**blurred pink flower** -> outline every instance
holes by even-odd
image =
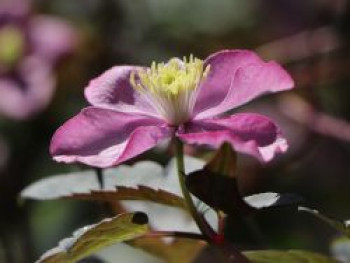
[[[2,21],[6,19],[10,19],[17,18],[15,19],[22,18],[26,15],[27,15],[30,9],[30,0],[1,0],[0,3],[0,17],[1,17],[0,21]]]
[[[49,16],[33,15],[30,12],[30,1],[22,0],[2,0],[0,4],[0,114],[13,119],[25,119],[30,117],[44,109],[50,102],[53,94],[55,85],[54,66],[59,58],[72,50],[76,41],[74,30],[63,20]]]
[[[287,90],[293,87],[293,81],[286,71],[275,62],[264,63],[254,52],[241,50],[228,50],[213,54],[203,61],[192,57],[188,60],[172,59],[167,63],[153,64],[151,68],[145,68],[133,66],[117,66],[112,68],[93,80],[85,90],[85,95],[91,106],[84,109],[58,129],[52,139],[50,150],[55,160],[68,163],[79,162],[98,167],[107,167],[119,164],[153,147],[162,140],[176,136],[184,142],[190,144],[208,145],[217,148],[224,142],[228,142],[238,151],[252,155],[262,161],[269,161],[278,153],[286,151],[287,144],[278,127],[268,118],[258,114],[242,113],[229,116],[217,117],[231,109],[239,106],[265,93]]]

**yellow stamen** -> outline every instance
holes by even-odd
[[[4,65],[2,66],[9,67],[13,66],[18,60],[22,55],[24,51],[24,37],[21,31],[17,27],[12,25],[8,25],[0,29],[0,63]]]
[[[130,77],[130,82],[134,89],[145,95],[147,98],[160,114],[170,123],[176,125],[187,121],[191,116],[196,96],[196,90],[199,84],[207,75],[210,69],[207,65],[204,70],[204,64],[202,60],[195,58],[191,55],[188,60],[185,56],[182,60],[174,58],[165,63],[156,64],[154,61],[148,70],[144,70],[137,72],[137,77],[135,72],[132,73]]]

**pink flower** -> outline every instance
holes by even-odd
[[[47,15],[37,15],[30,13],[31,1],[27,0],[0,0],[0,115],[5,116],[12,119],[21,120],[27,119],[34,116],[48,106],[54,94],[55,88],[55,77],[54,70],[56,64],[62,56],[72,51],[76,43],[76,37],[75,30],[66,22],[62,19]]]
[[[257,114],[244,113],[227,116],[218,116],[263,94],[291,89],[294,84],[288,73],[275,62],[264,63],[254,52],[242,50],[227,50],[213,54],[203,61],[192,57],[188,60],[172,59],[167,63],[153,64],[151,68],[131,66],[117,66],[112,68],[93,80],[85,90],[85,97],[92,106],[84,109],[58,129],[52,139],[50,151],[56,161],[69,163],[79,162],[98,167],[107,167],[117,165],[150,149],[163,140],[176,136],[184,142],[190,144],[208,145],[217,148],[224,142],[230,143],[236,150],[254,156],[264,162],[271,160],[275,154],[286,151],[287,144],[278,127],[267,117]]]

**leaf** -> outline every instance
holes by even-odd
[[[124,242],[118,243],[104,248],[95,254],[98,258],[102,260],[103,263],[115,263],[121,262],[144,263],[165,263],[162,259],[152,255],[142,250],[131,246]]]
[[[333,219],[326,216],[322,214],[317,210],[312,209],[305,207],[299,207],[298,210],[301,211],[309,213],[309,214],[314,216],[322,221],[326,223],[330,226],[336,230],[340,232],[348,237],[350,237],[350,231],[348,221],[344,221],[344,222]]]
[[[204,168],[204,169],[188,174],[186,182],[191,193],[208,205],[216,209],[224,212],[228,215],[233,215],[237,213],[247,215],[261,211],[275,208],[300,205],[303,201],[303,199],[297,195],[288,193],[284,194],[269,192],[256,194],[245,197],[241,196],[238,190],[237,182],[235,178],[227,177],[216,175]]]
[[[237,163],[237,154],[234,150],[231,145],[227,143],[223,143],[220,148],[216,151],[212,159],[206,164],[205,169],[207,169],[212,172],[224,176],[233,178],[236,177]]]
[[[143,161],[132,166],[122,165],[116,168],[106,169],[102,175],[104,183],[104,189],[100,189],[100,185],[96,173],[92,170],[52,176],[38,181],[25,188],[21,193],[21,197],[26,199],[43,200],[50,200],[62,198],[89,200],[107,201],[126,200],[141,200],[150,201],[182,208],[185,207],[180,188],[177,181],[176,167],[173,159],[165,169],[155,162]],[[193,171],[193,169],[198,169],[203,166],[204,162],[198,159],[186,156],[185,160],[187,171]]]
[[[254,251],[246,251],[241,253],[252,263],[339,263],[338,261],[332,258],[316,253],[307,251],[299,250],[258,250]],[[206,246],[193,263],[204,263],[221,262],[226,263],[230,262],[239,263],[248,262],[243,258],[239,259],[239,253],[237,253],[237,249],[229,243],[222,247]],[[231,259],[235,254],[236,260],[231,261]],[[226,259],[224,257],[226,253]],[[233,255],[228,257],[227,255]]]
[[[120,200],[142,200],[155,202],[163,204],[182,208],[186,208],[184,200],[176,194],[160,189],[160,187],[167,187],[169,191],[174,190],[165,183],[170,180],[164,176],[164,171],[162,167],[155,163],[149,162],[141,162],[131,167],[125,166],[107,170],[102,176],[107,185],[103,190],[99,189],[99,183],[96,175],[93,171],[89,171],[55,176],[41,180],[24,189],[21,194],[22,198],[26,198],[44,200],[48,200],[60,198],[110,202]]]
[[[286,251],[272,250],[262,250],[260,251],[252,251],[244,252],[245,255],[250,259],[252,263],[310,263],[340,263],[336,260],[331,258],[317,253],[299,250],[290,250]]]
[[[233,244],[228,242],[225,242],[219,245],[208,245],[199,253],[194,262],[195,263],[210,263],[214,262],[227,263],[250,263],[250,262],[247,257],[238,250]]]
[[[127,165],[123,165],[113,168],[104,170],[103,175],[104,189],[101,190],[96,174],[93,170],[53,176],[40,180],[24,189],[21,194],[22,198],[41,200],[50,200],[62,198],[80,198],[86,200],[103,200],[109,197],[117,198],[112,200],[130,200],[122,202],[127,211],[142,211],[149,215],[150,224],[154,229],[159,230],[198,232],[198,228],[186,211],[183,208],[182,199],[178,196],[182,196],[180,187],[178,181],[175,158],[164,168],[157,163],[148,161],[142,161],[131,166]],[[185,160],[186,172],[190,172],[200,169],[204,166],[204,161],[193,157],[185,156]],[[206,205],[200,204],[200,211],[206,211],[205,215],[210,217],[211,225],[217,226],[216,215]],[[132,199],[138,199],[142,201],[129,201]],[[172,218],[177,218],[176,223]],[[135,194],[135,196],[130,196],[129,194]]]
[[[239,192],[235,176],[237,165],[237,157],[235,152],[229,144],[224,143],[216,152],[211,160],[201,169],[188,174],[186,177],[186,185],[190,192],[206,204],[214,209],[223,211],[227,214],[233,214],[238,211],[249,213],[252,210],[242,198]]]
[[[228,177],[216,174],[205,168],[204,169],[188,174],[186,178],[186,185],[190,192],[209,206],[222,211],[229,215],[232,215],[236,213],[249,214],[256,210],[248,205],[243,199],[238,190],[237,183],[235,178]]]
[[[332,254],[335,258],[341,262],[347,263],[345,262],[350,262],[350,239],[348,238],[341,237],[334,240],[331,245],[331,250]]]
[[[252,207],[262,210],[263,209],[268,209],[281,207],[292,206],[296,206],[302,203],[303,202],[303,198],[295,194],[288,193],[284,194],[282,194],[271,192],[267,192],[265,193],[261,193],[248,196],[244,197],[244,201]]]
[[[121,186],[119,187],[117,186],[115,191],[92,190],[90,193],[74,193],[70,196],[66,197],[68,199],[88,200],[95,201],[105,201],[107,202],[121,200],[137,200],[150,201],[165,205],[177,207],[181,208],[186,209],[186,205],[184,199],[176,195],[161,189],[154,189],[147,186],[138,186],[138,188],[130,188]]]
[[[292,194],[262,193],[244,197],[240,194],[236,177],[237,163],[237,158],[236,153],[229,144],[224,143],[209,162],[201,169],[188,174],[186,178],[186,185],[190,192],[209,206],[214,208],[214,209],[222,211],[228,215],[233,215],[239,213],[243,215],[251,214],[263,210],[285,206],[296,205],[300,204],[302,200],[299,196]]]
[[[172,242],[166,242],[161,239],[142,237],[126,242],[132,246],[141,249],[149,253],[162,259],[168,263],[179,263],[177,262],[186,263],[191,263],[197,255],[202,249],[206,245],[204,242],[196,240],[184,239],[177,238]]]
[[[46,252],[37,262],[40,263],[73,263],[87,256],[104,247],[112,244],[118,242],[126,241],[143,235],[148,232],[148,219],[147,215],[141,212],[134,213],[129,213],[121,214],[115,217],[103,220],[97,224],[86,226],[74,232],[73,237],[64,239],[60,242],[58,246]]]
[[[178,231],[199,233],[198,228],[192,218],[187,211],[174,207],[166,206],[155,203],[151,203],[139,201],[122,201],[122,204],[126,211],[141,211],[149,215],[149,225],[152,230],[169,231]]]
[[[75,172],[73,173],[57,175],[42,179],[26,187],[21,193],[21,197],[26,199],[43,200],[51,200],[68,197],[74,194],[87,194],[91,191],[97,191],[101,190],[100,186],[95,170],[86,170],[88,171]],[[102,176],[103,176],[104,187],[102,190],[111,191],[115,191],[117,186],[129,187],[137,189],[140,185],[152,187],[157,189],[164,174],[164,169],[158,164],[154,162],[144,161],[131,166],[123,165],[116,168],[105,169]]]

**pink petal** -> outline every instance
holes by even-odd
[[[132,66],[115,66],[105,72],[101,75],[90,82],[89,85],[85,90],[85,96],[89,103],[95,106],[109,109],[113,109],[122,112],[145,114],[145,115],[157,117],[159,115],[149,103],[144,96],[143,96],[132,87],[130,83],[130,75],[132,71],[137,71],[142,69],[142,67]]]
[[[84,163],[92,166],[104,168],[116,165],[140,154],[153,147],[162,140],[171,136],[172,130],[161,121],[153,118],[117,112],[112,110],[90,107],[84,109],[77,115],[68,121],[56,131],[51,141],[50,152],[54,157],[55,160],[67,163],[78,162]]]
[[[61,19],[50,16],[41,15],[33,17],[30,21],[30,28],[29,32],[31,41],[34,48],[34,52],[39,55],[48,60],[53,62],[61,56],[71,52],[75,45],[76,45],[77,39],[76,33],[71,26],[65,21]]]
[[[217,105],[224,100],[227,94],[231,84],[234,75],[237,69],[245,65],[253,63],[260,63],[261,59],[253,52],[248,50],[225,50],[215,53],[208,57],[205,61],[205,66],[210,65],[210,70],[208,75],[206,79],[199,88],[199,92],[194,110],[195,114],[199,113],[205,110],[213,107]]]
[[[0,3],[0,16],[4,17],[21,18],[22,18],[28,14],[30,9],[30,2],[27,0],[1,0]]]
[[[282,91],[293,88],[294,83],[288,73],[280,66],[274,62],[265,63],[254,53],[250,51],[224,51],[215,54],[207,59],[206,63],[210,64],[211,70],[206,81],[201,85],[195,106],[194,115],[194,119],[201,119],[217,115],[239,106],[265,93]]]
[[[194,121],[187,126],[183,131],[179,132],[178,136],[185,142],[189,144],[193,144],[208,145],[218,149],[222,143],[226,142],[230,143],[237,151],[252,155],[264,162],[270,161],[274,157],[276,153],[281,153],[286,151],[288,147],[286,140],[283,138],[279,129],[270,119],[262,115],[246,113],[248,114],[236,114],[226,118],[214,119],[210,119]]]
[[[0,78],[0,114],[13,119],[21,120],[30,118],[47,107],[54,93],[54,84],[55,82],[51,68],[48,64],[37,57],[24,57],[16,70],[17,77],[11,77],[9,76]]]

